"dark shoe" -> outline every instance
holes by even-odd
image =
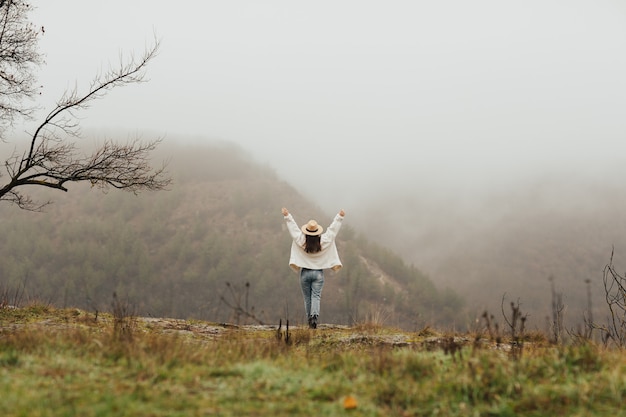
[[[316,315],[312,315],[314,316],[310,316],[308,320],[309,328],[314,329],[318,328],[317,327],[317,322],[318,316]]]

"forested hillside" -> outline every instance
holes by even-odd
[[[35,298],[61,307],[74,306],[93,311],[110,310],[114,292],[136,314],[154,316],[222,321],[275,323],[282,318],[302,322],[302,301],[297,276],[287,265],[290,239],[284,227],[280,207],[287,206],[300,224],[313,217],[327,225],[335,213],[323,213],[300,195],[293,187],[277,178],[273,171],[254,162],[240,150],[224,143],[200,147],[171,147],[161,150],[169,161],[169,170],[174,182],[168,191],[136,195],[115,191],[104,194],[85,185],[74,185],[67,194],[33,189],[33,197],[54,202],[39,213],[22,211],[8,204],[0,205],[0,254],[0,291],[11,301],[22,301]],[[347,324],[368,319],[408,328],[427,325],[452,325],[462,314],[461,297],[450,291],[437,289],[428,277],[390,251],[365,240],[350,223],[349,212],[338,241],[344,267],[339,273],[328,272],[322,300],[322,321]]]
[[[413,262],[429,274],[438,286],[448,285],[465,297],[469,317],[480,317],[486,309],[501,318],[503,296],[505,312],[510,312],[509,303],[519,301],[523,312],[528,315],[528,328],[548,331],[553,321],[553,302],[560,298],[562,316],[567,329],[577,331],[589,315],[590,306],[594,322],[599,325],[607,325],[610,316],[603,279],[605,268],[614,252],[613,262],[618,271],[626,270],[626,219],[623,213],[626,200],[620,179],[624,177],[623,168],[611,166],[602,174],[588,174],[589,166],[581,166],[581,173],[576,176],[559,173],[541,174],[516,184],[487,192],[431,199],[426,191],[409,200],[406,196],[390,196],[363,208],[354,217],[373,218],[390,206],[398,208],[383,227],[377,223],[371,224],[372,233],[381,237],[381,241],[409,262]],[[383,234],[384,230],[395,230],[393,234]]]

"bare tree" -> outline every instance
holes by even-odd
[[[37,96],[38,90],[34,71],[43,61],[42,57],[37,48],[39,36],[43,33],[43,28],[35,28],[28,20],[28,13],[32,8],[27,2],[15,0],[0,0],[0,138],[1,140],[5,129],[13,124],[16,118],[32,116],[33,107],[24,104],[24,99],[32,99]]]
[[[7,201],[27,210],[38,210],[50,202],[36,203],[29,195],[23,194],[24,186],[36,185],[68,192],[67,183],[87,181],[101,189],[116,188],[136,193],[142,190],[157,190],[165,188],[170,182],[163,165],[158,168],[151,167],[149,155],[160,144],[160,139],[149,141],[135,139],[123,144],[108,140],[90,154],[84,154],[74,140],[82,138],[77,113],[88,108],[94,100],[101,98],[114,88],[145,81],[145,71],[148,64],[157,54],[159,43],[155,38],[154,44],[139,57],[131,56],[125,63],[122,59],[119,66],[96,76],[86,91],[79,92],[77,88],[66,92],[30,136],[30,144],[23,153],[14,152],[3,164],[8,180],[3,186],[0,182],[0,201]],[[0,1],[0,10],[6,15],[22,22],[26,18],[14,16],[18,12],[26,13],[23,3],[9,0]],[[25,75],[32,74],[29,67],[22,68],[14,64],[11,71]],[[0,112],[5,122],[12,122],[11,111]],[[36,37],[30,40],[30,53],[36,45]],[[30,91],[24,91],[21,97],[30,97]],[[28,115],[25,106],[18,114]],[[7,88],[0,95],[11,91]],[[0,88],[6,87],[0,83]]]

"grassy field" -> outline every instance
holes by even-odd
[[[235,327],[195,321],[138,318],[122,315],[97,314],[71,309],[55,309],[45,306],[0,309],[0,416],[404,416],[621,416],[626,396],[626,356],[622,350],[607,350],[590,343],[555,347],[539,337],[512,352],[506,343],[500,346],[474,335],[442,335],[432,331],[409,333],[373,325],[352,327],[324,326],[314,331],[296,327],[285,333],[285,327]]]

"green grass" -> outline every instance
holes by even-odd
[[[481,349],[469,344],[453,355],[438,349],[426,349],[420,334],[402,334],[410,343],[397,348],[383,341],[402,332],[380,327],[292,329],[290,345],[275,337],[276,332],[270,329],[224,328],[200,322],[157,323],[128,319],[124,332],[119,331],[119,320],[103,313],[99,316],[75,310],[61,310],[35,306],[23,309],[0,309],[0,416],[11,416],[427,416],[613,416],[621,414],[626,393],[626,357],[623,351],[602,349],[592,344],[558,347],[545,344],[527,344],[520,359],[514,359],[505,351],[486,344]],[[351,395],[357,400],[357,409],[344,409],[344,398]]]

